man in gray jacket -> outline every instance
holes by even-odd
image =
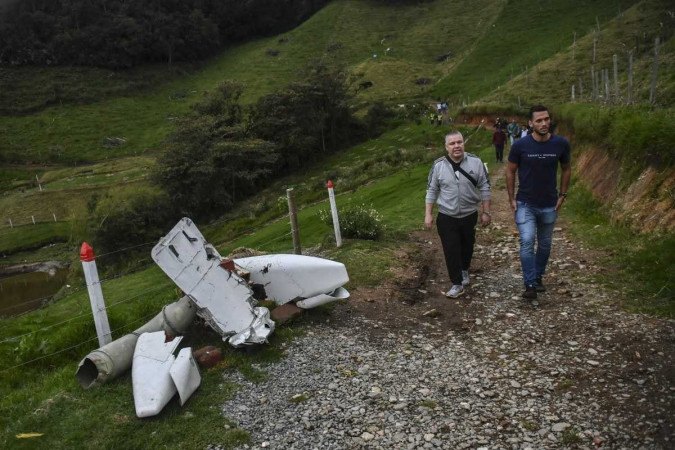
[[[446,296],[456,298],[464,293],[464,287],[469,284],[469,271],[475,240],[475,228],[478,218],[478,209],[482,203],[481,223],[484,227],[491,222],[490,205],[490,182],[485,166],[477,156],[464,152],[464,142],[462,134],[456,131],[445,136],[445,145],[448,155],[435,161],[429,174],[426,196],[425,215],[425,228],[430,229],[433,223],[433,204],[438,203],[437,229],[442,243],[447,269],[452,285]]]

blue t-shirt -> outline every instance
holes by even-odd
[[[518,165],[518,177],[519,185],[516,200],[524,202],[537,207],[548,207],[555,206],[558,198],[557,185],[557,170],[558,164],[569,164],[571,159],[569,142],[564,138],[553,134],[547,142],[538,142],[530,135],[516,141],[512,146],[508,157],[509,161]]]

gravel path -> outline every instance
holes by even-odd
[[[423,259],[429,262],[431,270],[418,277],[415,301],[388,296],[386,305],[356,291],[349,303],[337,306],[327,323],[307,326],[307,334],[287,347],[285,360],[262,368],[269,376],[265,382],[253,383],[231,372],[225,376],[241,386],[235,397],[223,406],[224,415],[252,434],[252,444],[243,448],[298,449],[415,449],[419,448],[524,449],[561,448],[674,449],[675,385],[675,326],[672,322],[621,311],[617,293],[593,282],[592,275],[603,271],[601,255],[594,255],[565,235],[564,223],[556,230],[553,252],[547,277],[548,292],[540,297],[537,308],[521,300],[522,282],[518,263],[517,242],[509,212],[498,209],[493,227],[480,231],[470,292],[459,300],[449,300],[439,294],[448,285],[435,235],[416,241]]]

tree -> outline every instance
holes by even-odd
[[[254,135],[277,143],[282,159],[283,168],[292,170],[296,169],[306,162],[315,160],[323,154],[333,152],[353,141],[352,137],[355,130],[360,137],[360,130],[350,111],[349,104],[350,97],[346,87],[344,70],[316,61],[302,72],[299,77],[304,80],[292,83],[287,88],[261,98],[250,113],[250,127]]]
[[[226,82],[220,85],[215,92],[194,106],[192,114],[179,122],[176,132],[172,136],[164,153],[160,156],[154,178],[167,192],[171,200],[182,214],[203,219],[215,218],[228,211],[236,202],[253,194],[259,188],[265,185],[267,179],[274,171],[278,157],[273,143],[249,136],[242,120],[242,109],[239,103],[242,87],[236,83]]]

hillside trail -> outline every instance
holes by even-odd
[[[564,219],[557,223],[549,269],[544,281],[548,288],[536,307],[523,300],[517,235],[505,192],[503,166],[498,164],[491,172],[493,225],[477,229],[477,243],[468,292],[458,299],[447,299],[443,293],[450,287],[436,231],[422,231],[424,198],[419,198],[420,230],[403,239],[390,278],[378,286],[353,289],[351,298],[322,313],[307,314],[305,333],[283,348],[286,357],[265,367],[266,380],[252,381],[235,371],[227,372],[224,378],[240,387],[222,407],[223,414],[252,436],[243,449],[532,449],[670,449],[674,447],[675,387],[674,381],[675,329],[673,322],[625,312],[620,307],[621,294],[595,282],[593,276],[605,272],[602,254],[589,250],[569,235]]]
[[[598,422],[608,424],[607,436],[596,436],[596,447],[613,440],[611,434],[629,433],[632,442],[655,448],[675,448],[675,372],[673,361],[675,354],[675,322],[627,312],[621,309],[621,293],[593,280],[595,275],[612,276],[611,270],[603,266],[603,254],[585,247],[570,235],[564,218],[559,219],[555,228],[552,252],[544,282],[548,291],[538,296],[539,306],[533,306],[521,297],[523,288],[518,251],[518,237],[505,188],[504,165],[489,162],[491,169],[493,223],[486,228],[477,227],[477,238],[468,293],[457,299],[446,298],[443,294],[450,287],[438,236],[435,230],[413,232],[410,245],[403,243],[399,254],[400,265],[395,268],[392,281],[375,288],[356,289],[349,303],[335,310],[338,321],[341,315],[358,316],[369,325],[368,332],[372,339],[392,333],[420,333],[429,338],[442,340],[450,336],[458,337],[485,364],[513,368],[518,372],[516,379],[529,380],[535,386],[539,380],[548,380],[552,406],[558,401],[576,401],[591,409]],[[420,198],[420,229],[423,219],[423,198]]]

